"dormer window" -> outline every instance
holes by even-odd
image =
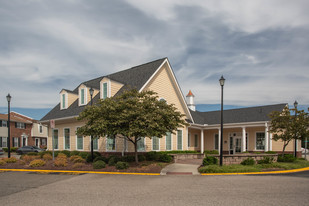
[[[67,109],[68,105],[67,94],[66,93],[62,93],[60,97],[61,98],[60,102],[61,100],[60,105],[61,109]]]
[[[79,104],[80,106],[88,104],[87,103],[87,97],[86,99],[87,95],[87,88],[81,88],[79,91]]]
[[[103,82],[102,85],[102,98],[103,100],[110,96],[109,93],[109,86],[108,82]]]

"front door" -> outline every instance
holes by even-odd
[[[241,146],[242,142],[241,139],[243,138],[235,133],[231,133],[229,136],[229,154],[234,154],[241,153]]]
[[[241,138],[240,137],[236,137],[234,138],[235,142],[235,147],[234,150],[235,148],[235,153],[241,153]]]
[[[35,138],[35,146],[40,147],[40,140],[39,142],[40,139],[39,138]]]

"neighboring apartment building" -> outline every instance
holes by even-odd
[[[207,150],[219,150],[220,122],[220,111],[208,112],[201,112],[195,111],[194,96],[191,91],[187,96],[188,104],[186,101],[167,58],[161,59],[108,75],[99,77],[82,83],[72,91],[66,89],[60,90],[60,103],[55,106],[47,115],[42,118],[40,122],[48,124],[50,120],[55,120],[55,129],[49,129],[48,149],[52,149],[52,136],[54,136],[55,150],[73,150],[90,151],[90,137],[85,137],[76,135],[76,129],[85,123],[76,120],[76,118],[85,107],[90,104],[90,98],[89,89],[93,87],[94,93],[93,97],[94,102],[122,93],[125,89],[134,88],[140,91],[151,90],[155,91],[158,95],[160,99],[164,99],[169,104],[174,104],[185,117],[190,125],[184,128],[178,128],[175,134],[167,133],[165,137],[161,138],[143,138],[138,145],[138,151],[193,150],[202,151]],[[229,110],[225,110],[224,115],[223,150],[224,154],[235,154],[247,151],[251,151],[262,152],[271,150],[280,152],[282,148],[282,142],[276,142],[272,140],[272,135],[268,133],[270,118],[269,120],[268,114],[273,111],[282,111],[288,104],[279,104],[275,105]],[[134,152],[133,144],[118,136],[115,138],[102,137],[94,141],[94,150],[101,152]],[[291,142],[285,150],[293,152],[293,145]]]
[[[44,126],[31,118],[15,112],[10,112],[10,139],[11,147],[20,147],[28,145],[41,147],[47,147],[47,139],[48,133],[47,135],[48,130],[46,126]],[[0,147],[8,147],[8,114],[0,114]]]

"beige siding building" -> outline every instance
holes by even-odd
[[[159,99],[163,99],[169,104],[174,104],[183,115],[190,125],[184,128],[178,128],[173,134],[167,133],[163,138],[155,138],[147,137],[142,139],[138,145],[138,151],[142,152],[153,151],[180,150],[196,150],[202,153],[206,150],[220,150],[220,111],[208,112],[201,112],[195,111],[194,96],[191,90],[186,97],[186,101],[167,58],[163,58],[152,62],[133,67],[129,69],[112,74],[96,78],[82,83],[72,91],[66,89],[60,90],[60,103],[53,108],[40,122],[48,125],[51,119],[55,121],[55,128],[48,128],[48,148],[50,151],[53,147],[52,136],[54,139],[54,148],[57,150],[69,150],[90,151],[90,137],[85,137],[76,135],[77,128],[83,126],[84,123],[76,120],[80,112],[88,105],[90,105],[91,98],[89,90],[94,89],[93,102],[120,94],[126,89],[133,88],[143,91],[150,90],[154,91],[158,94]],[[270,120],[268,114],[273,111],[281,111],[288,105],[284,104],[273,105],[224,111],[223,153],[228,154],[235,154],[245,152],[252,152],[281,151],[282,147],[282,142],[276,142],[272,140],[272,134],[268,133]],[[115,138],[100,137],[94,140],[94,150],[100,152],[117,153],[134,152],[134,145],[119,135]],[[287,151],[293,152],[293,145],[291,144],[287,147]]]

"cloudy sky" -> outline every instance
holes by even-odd
[[[220,104],[220,87],[218,81],[222,74],[226,79],[225,90],[225,103],[245,106],[284,103],[292,104],[296,98],[300,104],[308,104],[309,72],[309,0],[240,0],[236,1],[200,0],[183,1],[179,0],[126,0],[120,1],[90,0],[0,0],[0,106],[7,106],[5,97],[9,91],[13,97],[12,107],[43,108],[54,107],[59,101],[59,93],[62,88],[74,89],[80,82],[164,57],[168,57],[184,94],[191,89],[198,104]]]

